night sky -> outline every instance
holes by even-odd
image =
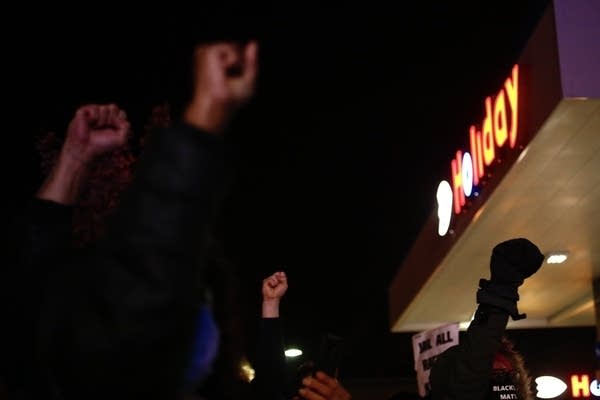
[[[226,253],[237,268],[241,286],[239,294],[251,340],[260,309],[260,287],[262,279],[279,268],[287,271],[290,287],[282,305],[288,342],[313,347],[322,332],[331,332],[348,339],[354,357],[359,360],[367,351],[357,343],[388,343],[387,287],[432,208],[437,183],[449,174],[449,162],[456,148],[463,145],[469,124],[482,118],[484,97],[497,91],[509,72],[548,1],[529,1],[429,3],[407,6],[405,2],[371,1],[338,9],[317,7],[301,1],[301,6],[284,5],[252,7],[253,19],[237,18],[258,31],[261,38],[261,69],[257,97],[236,122],[233,140],[238,148],[238,177],[221,222]],[[28,38],[19,35],[4,51],[14,89],[13,131],[19,159],[8,183],[18,189],[17,206],[29,195],[40,179],[32,143],[36,134],[47,129],[62,130],[79,103],[113,101],[127,109],[137,131],[153,106],[174,91],[165,66],[177,47],[172,43],[183,27],[159,7],[146,16],[110,12],[82,12],[70,18],[40,12],[27,18],[33,34]],[[391,373],[410,371],[413,363],[409,340],[396,361]],[[198,10],[198,26],[215,27],[220,20]],[[348,360],[348,373],[360,375],[366,372]],[[387,374],[384,359],[378,368],[370,368],[369,373]]]

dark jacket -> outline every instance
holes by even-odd
[[[489,390],[494,356],[501,346],[501,339],[506,329],[509,316],[504,310],[485,304],[480,304],[474,318],[466,332],[460,339],[460,344],[448,349],[437,358],[432,367],[430,374],[431,396],[432,400],[485,400]]]
[[[22,397],[79,399],[108,398],[146,398],[177,399],[205,374],[210,355],[216,351],[216,336],[208,302],[209,297],[204,275],[205,239],[222,198],[225,180],[224,148],[222,139],[183,124],[154,133],[149,140],[131,186],[125,194],[104,239],[85,251],[77,252],[69,250],[70,224],[65,223],[70,209],[44,202],[34,202],[24,229],[24,249],[18,271],[10,275],[15,287],[24,289],[10,292],[21,309],[10,316],[25,315],[11,323],[15,330],[32,327],[21,339],[17,335],[10,354],[18,354],[20,349],[30,358],[22,361],[7,379],[10,393],[13,383]]]
[[[255,370],[255,378],[252,382],[254,398],[266,400],[283,400],[285,397],[286,385],[286,369],[284,351],[284,343],[282,321],[278,318],[261,318],[259,333],[258,349]]]

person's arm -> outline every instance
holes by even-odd
[[[222,132],[234,109],[248,100],[256,74],[256,44],[250,43],[244,50],[228,43],[204,46],[196,54],[196,98],[213,107],[210,116],[221,115],[221,123],[196,117],[194,101],[189,107],[183,122],[175,127],[157,132],[149,139],[132,185],[123,198],[105,239],[89,254],[53,276],[42,322],[41,347],[51,381],[65,398],[98,398],[118,394],[123,397],[175,398],[183,393],[191,356],[208,364],[215,351],[212,322],[205,312],[207,295],[203,275],[204,237],[210,227],[222,193],[224,164]],[[242,74],[231,77],[227,72],[231,64],[241,64]]]
[[[538,248],[528,240],[519,238],[503,242],[494,247],[490,264],[491,280],[482,279],[477,294],[478,307],[473,320],[459,345],[450,348],[440,355],[433,364],[430,374],[431,392],[432,399],[473,400],[485,398],[491,377],[494,356],[501,346],[501,338],[505,332],[509,316],[515,319],[524,318],[524,314],[520,314],[517,309],[518,287],[541,267],[544,257]]]
[[[280,318],[280,302],[288,287],[286,274],[282,272],[277,272],[263,280],[262,293],[263,298],[257,350],[257,361],[255,371],[255,377],[252,383],[258,398],[278,400],[283,398],[285,387],[285,364],[283,330]]]
[[[107,105],[88,105],[80,107],[69,124],[61,150],[55,164],[26,209],[27,215],[24,219],[23,227],[26,231],[23,236],[22,251],[23,265],[33,266],[42,264],[51,265],[51,260],[70,250],[72,235],[72,222],[74,207],[78,201],[78,197],[86,180],[90,166],[98,156],[109,153],[125,144],[129,130],[129,124],[123,111],[113,104]],[[44,275],[44,271],[35,270]]]
[[[125,142],[128,126],[125,115],[113,105],[89,105],[80,108],[68,127],[63,145],[51,171],[37,191],[12,218],[13,229],[11,229],[15,241],[16,257],[15,263],[8,263],[2,281],[9,283],[4,291],[10,307],[6,314],[6,330],[8,347],[3,353],[11,369],[5,374],[8,391],[19,390],[40,385],[36,361],[36,336],[40,311],[45,298],[43,294],[49,276],[56,272],[57,267],[66,263],[65,255],[73,253],[73,225],[74,205],[81,187],[84,183],[88,167],[97,155],[106,153],[120,146]],[[88,130],[86,121],[93,114],[110,123],[112,131]]]
[[[82,186],[85,182],[90,166],[96,157],[109,152],[125,144],[130,126],[124,112],[114,105],[87,105],[79,108],[70,123],[59,155],[52,169],[17,221],[19,236],[19,264],[29,282],[36,280],[45,281],[46,274],[51,272],[49,266],[53,265],[57,258],[71,251],[72,239],[72,221],[74,209]]]
[[[495,354],[501,346],[500,340],[505,331],[509,316],[507,312],[499,308],[483,304],[478,307],[473,320],[460,340],[460,344],[450,348],[438,356],[431,369],[430,378],[432,400],[450,399],[457,400],[483,399],[487,391],[492,369],[492,362]]]

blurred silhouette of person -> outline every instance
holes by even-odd
[[[179,122],[168,128],[154,132],[148,140],[132,184],[126,191],[104,238],[80,252],[49,252],[61,258],[52,271],[43,271],[43,263],[28,263],[32,268],[22,274],[22,288],[32,284],[40,293],[38,300],[24,311],[36,314],[33,367],[30,392],[48,398],[91,398],[120,397],[179,398],[195,389],[210,372],[219,344],[219,335],[212,310],[211,289],[207,282],[206,260],[209,232],[223,196],[226,171],[223,153],[223,136],[232,118],[253,94],[257,69],[257,42],[218,42],[196,46],[194,52],[194,79],[193,94]],[[58,163],[40,190],[38,198],[53,204],[68,203],[77,195],[77,180],[84,177],[86,161],[126,137],[128,123],[118,107],[90,105],[79,110],[71,123],[63,151],[71,170],[72,185],[60,185],[64,163]],[[60,234],[69,234],[70,229],[62,227]]]
[[[516,238],[499,243],[493,249],[490,262],[490,280],[481,279],[477,293],[478,306],[473,320],[458,345],[450,348],[437,357],[432,367],[430,376],[431,398],[435,400],[442,399],[462,400],[513,399],[528,400],[533,398],[530,385],[531,380],[520,355],[514,349],[511,342],[504,336],[509,316],[515,320],[526,318],[526,314],[520,314],[517,308],[519,298],[518,289],[526,279],[538,271],[545,258],[536,245],[524,238]]]
[[[56,150],[57,138],[52,131],[42,138],[38,148],[42,157],[42,167],[47,173],[47,177],[29,204],[27,221],[23,226],[28,230],[21,254],[30,260],[22,264],[48,271],[52,270],[53,259],[60,261],[61,255],[77,251],[102,237],[111,213],[117,205],[121,193],[130,181],[137,156],[132,152],[123,132],[99,140],[99,136],[110,132],[93,132],[87,144],[90,149],[81,153],[79,139],[72,131],[79,114],[90,112],[109,115],[115,114],[126,123],[125,113],[114,104],[106,105],[88,105],[79,108],[69,127],[64,143]],[[213,289],[213,309],[219,329],[220,346],[213,371],[197,392],[217,399],[238,399],[245,392],[239,371],[239,364],[243,357],[243,343],[237,303],[237,281],[234,267],[228,263],[219,244],[215,242],[208,246],[207,267],[207,284]],[[141,139],[154,130],[170,126],[168,108],[163,104],[154,107]],[[13,392],[17,392],[23,383],[12,382]],[[20,331],[15,337],[32,330],[20,326]],[[73,161],[73,154],[81,154],[77,159]]]
[[[53,154],[42,154],[44,167],[52,165],[43,183],[26,207],[26,216],[18,215],[19,259],[18,267],[13,270],[15,281],[27,286],[29,293],[25,296],[21,285],[14,285],[10,295],[13,302],[12,314],[5,330],[11,343],[3,360],[8,389],[11,397],[24,397],[26,392],[40,384],[42,378],[36,362],[35,348],[37,339],[35,334],[42,301],[45,282],[65,261],[65,257],[74,254],[76,250],[92,233],[91,225],[86,223],[79,225],[72,224],[80,208],[80,196],[85,187],[99,182],[92,177],[100,175],[98,165],[105,166],[104,160],[112,164],[116,158],[130,160],[127,144],[129,125],[125,112],[113,104],[101,105],[87,105],[79,108],[68,126],[66,138],[61,148]],[[129,179],[129,164],[125,169],[109,175],[112,179],[117,176],[125,177],[108,186],[120,189],[120,184]],[[106,190],[101,199],[111,204],[115,199],[111,190]],[[54,138],[54,134],[48,134],[45,139]],[[102,206],[101,213],[111,207]]]

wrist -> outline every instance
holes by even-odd
[[[38,191],[36,196],[41,199],[48,200],[67,205],[73,204],[77,201],[82,184],[88,172],[88,163],[82,159],[78,159],[63,149],[56,163]]]
[[[62,148],[56,163],[55,167],[59,168],[64,175],[75,175],[87,171],[91,162],[89,158],[70,149],[66,145]]]
[[[280,303],[279,299],[271,299],[267,300],[263,300],[262,307],[262,317],[265,318],[278,318],[279,316],[279,303]]]
[[[224,132],[229,121],[230,113],[224,103],[205,98],[195,98],[187,107],[184,112],[183,118],[186,123],[211,134],[220,135]]]
[[[483,304],[494,307],[498,309],[503,310],[515,320],[525,318],[525,314],[521,314],[518,312],[517,305],[519,298],[518,292],[516,287],[506,286],[491,285],[481,288],[477,291],[476,297],[477,303],[481,305]]]

